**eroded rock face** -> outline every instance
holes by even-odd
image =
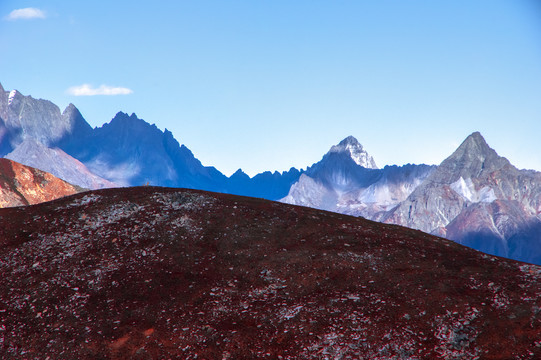
[[[0,207],[10,207],[35,204],[74,194],[82,190],[50,174],[34,168],[23,165],[7,159],[0,158]]]
[[[188,359],[367,359],[371,358],[408,359],[541,358],[541,268],[483,254],[450,241],[409,229],[322,211],[249,198],[187,190],[141,187],[94,191],[26,208],[1,209],[0,216],[4,226],[0,227],[0,323],[0,358],[147,359],[169,358]]]

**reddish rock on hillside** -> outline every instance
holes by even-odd
[[[0,158],[0,207],[10,207],[33,204],[48,201],[79,192],[81,189],[74,186],[48,173],[4,158]]]
[[[541,267],[486,255],[444,239],[413,230],[333,213],[248,198],[186,190],[142,187],[95,191],[24,208],[0,209],[0,330],[0,359],[409,359],[541,359]]]

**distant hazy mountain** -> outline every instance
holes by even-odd
[[[49,147],[54,146],[66,137],[75,132],[79,134],[90,131],[91,128],[81,116],[77,117],[78,112],[71,103],[62,114],[56,105],[47,100],[35,99],[30,96],[25,96],[16,90],[8,92],[4,90],[0,83],[0,155],[4,155],[10,152],[25,139],[31,138]]]
[[[541,173],[529,170],[519,170],[490,148],[480,133],[476,132],[469,136],[452,155],[437,166],[418,165],[388,166],[382,169],[371,169],[359,166],[353,158],[353,153],[358,153],[362,147],[355,139],[349,137],[333,148],[322,159],[307,170],[291,188],[283,202],[365,217],[374,220],[405,226],[448,238],[481,251],[505,257],[541,264]]]
[[[251,178],[240,169],[229,178],[227,184],[227,192],[233,194],[263,198],[271,200],[277,200],[282,198],[286,195],[293,184],[297,182],[303,171],[292,167],[289,171],[285,171],[281,173],[276,171],[272,172],[268,171],[258,174]]]
[[[124,186],[137,185],[148,183],[155,185],[186,187],[200,187],[217,191],[223,190],[226,177],[213,168],[203,166],[186,147],[180,146],[169,131],[164,132],[140,119],[134,113],[130,116],[120,111],[110,122],[83,134],[74,134],[70,137],[63,140],[60,146],[67,152],[82,162],[93,172],[109,180]]]

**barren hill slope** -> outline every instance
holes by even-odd
[[[38,203],[52,200],[61,197],[74,194],[82,190],[48,173],[4,158],[0,158],[0,207],[11,207]]]
[[[328,212],[255,199],[197,191],[147,187],[99,190],[29,207],[0,210],[0,275],[0,357],[4,359],[38,358],[119,359],[372,359],[512,359],[537,359],[541,357],[541,267],[485,255],[447,240],[404,228]]]

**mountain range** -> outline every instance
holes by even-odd
[[[285,172],[266,172],[251,178],[240,170],[228,178],[213,167],[203,166],[185,146],[180,144],[166,128],[164,132],[134,115],[130,115],[120,112],[109,122],[100,127],[92,128],[72,103],[63,112],[50,101],[25,96],[16,90],[5,91],[0,83],[0,156],[41,169],[78,186],[91,189],[119,186],[132,186],[145,184],[200,189],[260,197],[276,200],[287,195],[290,185],[300,177],[300,171],[295,169]]]
[[[541,267],[491,256],[419,231],[345,215],[254,198],[191,190],[142,186],[91,191],[32,206],[0,209],[0,274],[0,358],[5,359],[306,359],[539,359],[541,355]]]
[[[228,178],[213,167],[203,166],[187,147],[180,144],[167,129],[163,131],[139,118],[120,112],[108,123],[96,128],[91,127],[74,105],[70,104],[63,112],[51,102],[26,96],[15,90],[8,92],[0,86],[0,156],[41,169],[69,182],[88,189],[145,184],[198,189],[257,197],[327,210],[410,227],[450,239],[488,253],[534,263],[541,264],[541,173],[529,170],[519,170],[491,149],[479,133],[472,133],[456,151],[438,166],[421,165],[387,166],[378,169],[375,161],[354,137],[348,137],[330,149],[321,160],[304,170],[293,169],[283,172],[266,172],[250,177],[240,170]]]

